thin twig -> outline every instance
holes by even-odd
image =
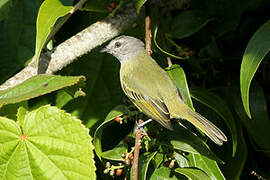
[[[136,137],[135,143],[133,164],[133,180],[137,180],[138,178],[138,168],[139,154],[141,142],[141,140],[144,135],[143,131],[139,128],[140,129],[137,129],[135,133]],[[138,124],[140,124],[144,122],[144,121],[140,119]]]
[[[84,4],[87,0],[80,0],[72,9],[70,12],[70,14],[72,14],[78,10],[81,9]]]
[[[150,56],[152,54],[151,45],[151,39],[152,35],[151,28],[151,20],[150,16],[147,16],[145,19],[145,35],[146,49]]]

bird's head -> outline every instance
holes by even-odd
[[[101,50],[101,52],[106,52],[111,54],[117,58],[121,63],[126,61],[132,59],[132,57],[136,56],[139,52],[144,51],[145,51],[144,44],[141,40],[138,39],[133,37],[127,36],[122,35],[112,40],[106,47]]]

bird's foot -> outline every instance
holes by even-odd
[[[140,124],[135,128],[135,132],[140,129],[143,133],[143,134],[147,135],[147,134],[143,127],[147,124],[151,122],[152,120],[153,119],[148,119],[148,120]]]

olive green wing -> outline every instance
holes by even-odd
[[[140,110],[141,111],[155,120],[165,127],[171,130],[173,130],[170,120],[170,115],[168,110],[165,104],[162,100],[161,98],[156,97],[152,97],[144,93],[139,91],[138,88],[131,88],[126,85],[130,83],[125,83],[124,79],[123,81],[122,79],[122,86],[123,90],[125,93],[129,98]]]

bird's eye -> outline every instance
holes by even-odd
[[[115,44],[115,48],[119,48],[121,45],[121,43],[120,42],[116,42]]]

